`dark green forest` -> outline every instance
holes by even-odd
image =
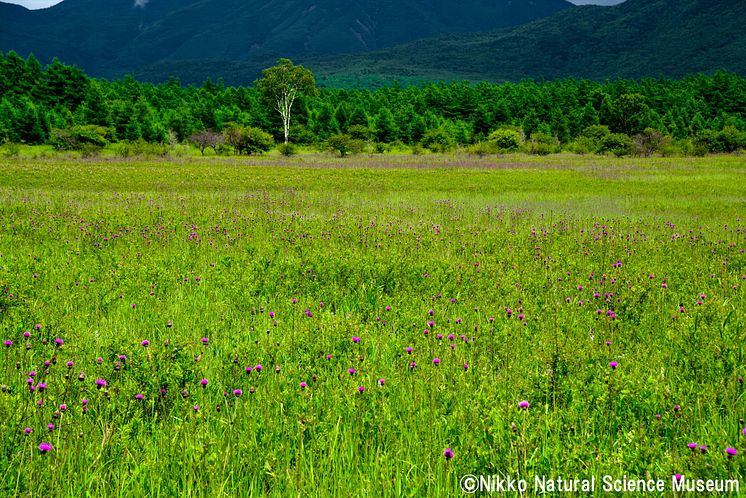
[[[501,83],[435,82],[411,86],[394,83],[376,90],[323,88],[314,96],[300,96],[293,109],[290,140],[293,144],[331,148],[342,155],[358,151],[384,152],[398,146],[438,152],[461,148],[480,153],[522,150],[540,154],[566,150],[579,153],[650,154],[656,153],[689,154],[735,151],[746,147],[746,78],[725,72],[689,76],[682,79],[619,79],[605,82],[571,79]],[[82,70],[56,60],[44,68],[34,56],[24,59],[13,52],[0,56],[0,143],[52,144],[59,149],[102,147],[111,143],[194,144],[206,153],[253,153],[265,151],[283,139],[280,117],[250,81],[240,88],[209,80],[198,86],[182,86],[176,79],[162,84],[141,83],[130,77],[112,81],[89,78]]]

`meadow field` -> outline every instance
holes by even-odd
[[[144,159],[40,157],[0,157],[0,496],[276,496],[280,497],[463,496],[465,475],[526,479],[533,495],[535,479],[597,479],[593,494],[603,495],[602,477],[665,480],[663,495],[673,494],[672,482],[736,481],[746,493],[746,254],[746,157],[629,159],[574,155],[475,157],[454,154],[417,156],[297,157]]]

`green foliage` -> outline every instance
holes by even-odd
[[[637,81],[617,80],[601,83],[584,80],[563,80],[551,82],[489,83],[424,83],[419,86],[390,85],[374,91],[362,90],[327,89],[298,96],[293,111],[293,124],[287,131],[301,145],[323,145],[329,136],[344,133],[369,143],[402,143],[405,151],[421,142],[425,149],[443,151],[498,139],[506,141],[495,147],[506,152],[516,150],[515,130],[523,141],[535,133],[558,139],[560,148],[581,153],[599,153],[602,139],[613,131],[634,130],[635,154],[655,154],[671,136],[672,141],[694,140],[693,146],[676,148],[682,153],[727,153],[742,149],[746,122],[742,114],[746,104],[746,78],[721,72],[708,76],[692,76],[678,81],[662,79]],[[183,87],[175,81],[157,85],[139,83],[131,77],[117,81],[91,80],[75,83],[61,100],[44,97],[43,81],[69,77],[76,82],[78,73],[57,62],[50,70],[55,76],[45,77],[46,68],[38,69],[38,63],[10,54],[0,57],[8,72],[25,81],[0,97],[0,140],[31,144],[53,143],[51,129],[68,130],[78,126],[103,126],[112,130],[106,140],[177,145],[209,129],[221,133],[233,123],[242,127],[269,130],[284,129],[284,123],[274,104],[255,87],[239,88],[211,84]],[[524,147],[536,153],[549,153],[558,150],[557,143],[533,142]],[[664,143],[654,144],[645,129],[660,130]],[[268,150],[263,137],[251,153]],[[284,141],[284,133],[279,133],[276,140]],[[240,153],[247,154],[250,149],[242,148]],[[493,129],[500,132],[490,138]]]
[[[423,136],[420,142],[423,147],[433,152],[440,153],[447,152],[454,149],[456,145],[456,141],[451,133],[443,127],[427,130]]]
[[[326,142],[327,149],[340,155],[340,157],[361,153],[365,149],[365,144],[362,140],[356,139],[347,134],[336,134],[329,137]]]
[[[605,154],[613,154],[619,157],[631,154],[632,152],[633,143],[631,138],[625,134],[619,133],[611,133],[603,138],[600,142],[599,152]]]
[[[87,146],[93,146],[102,148],[108,144],[107,136],[111,133],[109,129],[101,126],[91,125],[82,125],[66,129],[53,129],[51,133],[50,142],[57,150],[80,150]]]
[[[274,138],[269,134],[260,129],[253,127],[247,127],[232,123],[228,123],[225,127],[225,141],[234,148],[235,154],[239,155],[244,154],[249,155],[262,153],[271,150],[274,145]]]
[[[305,95],[315,96],[318,92],[313,73],[302,66],[295,66],[291,60],[283,58],[278,61],[277,66],[262,70],[262,78],[255,82],[256,88],[270,104],[274,106],[275,110],[279,113],[282,120],[284,133],[284,142],[288,144],[290,127],[291,111],[296,99]]]
[[[521,148],[523,144],[521,133],[517,129],[504,128],[496,130],[489,135],[489,141],[494,144],[497,149],[502,151],[513,152]]]
[[[296,145],[292,143],[284,143],[280,142],[282,143],[277,144],[277,149],[282,156],[289,157],[297,154],[298,150]]]

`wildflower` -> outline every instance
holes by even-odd
[[[66,364],[66,365],[68,368],[72,368],[74,366],[74,362],[72,361],[68,361]]]
[[[206,387],[208,385],[209,381],[205,378],[203,378],[200,382],[200,384],[204,387]]]
[[[737,456],[737,450],[734,448],[730,447],[725,449],[725,451],[728,457],[728,458],[732,458],[736,456]]]
[[[526,410],[530,407],[530,403],[528,401],[524,400],[522,401],[520,401],[518,405],[519,409]]]
[[[409,365],[410,370],[414,370],[414,369],[417,365],[415,361],[412,361]]]
[[[405,347],[405,352],[406,350],[407,354],[411,354],[413,350],[413,348],[411,347],[407,347],[406,349]]]
[[[451,448],[446,448],[443,453],[443,455],[447,461],[453,458],[454,456],[454,454]]]
[[[6,340],[5,339],[4,344],[6,347],[6,348],[10,348],[13,344],[14,343],[10,340]]]
[[[468,363],[464,363],[463,367],[465,371],[469,369],[469,367]]]
[[[209,338],[205,337],[204,336],[201,340],[201,343],[206,346],[209,342]]]
[[[150,344],[149,340],[146,339],[141,342],[142,347],[148,347]]]
[[[269,312],[269,317],[272,318],[276,317],[275,316],[275,313],[272,311]]]
[[[135,397],[135,399],[139,401],[139,400],[143,400],[144,398],[145,397],[141,394],[136,394]]]
[[[263,366],[261,364],[257,364],[256,366],[255,364],[254,371],[255,369],[258,373],[262,371],[263,370]]]
[[[327,360],[331,360],[332,359],[332,355],[331,354],[327,354],[326,357]]]
[[[43,442],[38,446],[40,453],[44,454],[52,450],[52,448],[51,444],[44,442]]]
[[[609,363],[609,367],[613,370],[615,370],[618,366],[618,362],[614,361],[613,361]]]
[[[57,346],[62,346],[64,344],[64,340],[60,338],[56,338],[55,341],[54,341]]]
[[[379,386],[384,386],[385,384],[385,379],[381,378],[377,380],[377,382]]]
[[[106,387],[107,384],[105,380],[100,378],[98,379],[96,379],[95,382],[96,387],[100,389]]]
[[[707,446],[705,445],[701,445],[699,448],[701,453],[703,454],[707,453]]]
[[[433,364],[437,366],[438,364],[439,366],[440,360],[439,358],[438,358],[434,358],[433,360]]]
[[[675,405],[674,408],[674,412],[678,413],[680,411],[680,407],[679,405]]]
[[[25,434],[30,435],[31,433],[32,435],[33,429],[27,427],[27,428],[24,429]]]
[[[44,391],[47,387],[48,386],[44,383],[40,383],[37,385],[37,389],[40,391]]]
[[[242,395],[243,393],[241,389],[237,389],[233,391],[233,395],[237,397],[243,396]]]
[[[199,411],[200,409],[199,405],[195,405],[194,404],[193,409],[195,413]]]
[[[306,389],[307,387],[307,383],[305,382],[301,382],[300,384],[300,388],[302,389]]]
[[[364,393],[365,389],[365,387],[363,386],[359,386],[358,389],[359,393]]]
[[[66,404],[62,404],[59,407],[59,409],[61,412],[65,412],[67,410],[67,406]]]
[[[693,451],[696,451],[698,448],[698,443],[691,442],[686,446]]]
[[[353,343],[358,343],[360,342],[360,338],[357,336],[353,336],[352,339]]]

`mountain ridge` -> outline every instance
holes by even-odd
[[[533,0],[529,2],[514,2],[510,0],[472,0],[466,4],[449,0],[306,0],[281,1],[277,0],[151,0],[139,8],[130,0],[66,0],[47,9],[32,11],[14,5],[0,3],[0,51],[13,50],[22,55],[33,53],[45,63],[56,56],[67,62],[76,64],[95,76],[117,76],[144,66],[178,60],[214,60],[241,61],[286,56],[292,58],[350,53],[379,49],[444,33],[487,30],[524,23],[575,6],[564,0]]]

